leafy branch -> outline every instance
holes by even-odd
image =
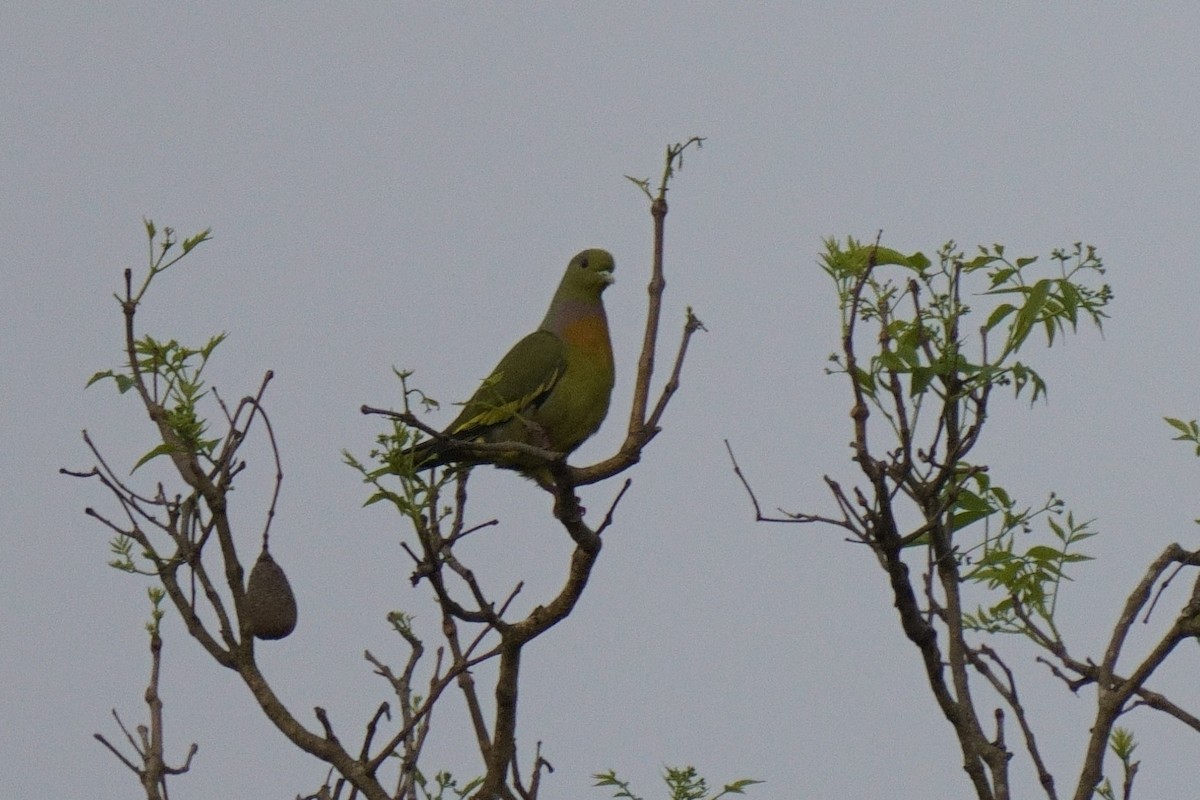
[[[291,632],[296,622],[295,600],[285,575],[268,551],[268,537],[283,478],[280,453],[263,399],[273,373],[267,371],[257,390],[231,407],[203,382],[203,373],[225,335],[214,336],[199,348],[137,333],[137,314],[154,280],[211,237],[207,230],[185,240],[179,250],[172,228],[158,229],[148,220],[145,227],[151,241],[149,270],[135,290],[132,269],[124,272],[124,293],[117,296],[124,318],[126,362],[122,368],[95,373],[88,385],[113,380],[119,393],[136,395],[153,424],[159,442],[135,463],[133,471],[157,456],[167,455],[179,478],[180,487],[170,491],[162,482],[142,491],[109,464],[86,430],[83,437],[97,464],[90,469],[63,473],[100,481],[115,498],[120,514],[112,517],[89,507],[86,512],[113,533],[114,568],[154,577],[179,614],[189,632],[217,663],[239,674],[267,717],[297,746],[331,765],[343,777],[328,797],[337,797],[346,782],[365,797],[378,800],[391,797],[376,775],[381,765],[420,737],[411,735],[422,722],[419,712],[378,751],[372,749],[377,725],[387,710],[386,703],[368,725],[359,756],[352,755],[335,733],[323,709],[314,707],[318,730],[305,726],[281,701],[260,669],[254,640],[279,638]],[[274,487],[260,532],[261,552],[247,583],[227,499],[247,464],[240,456],[241,446],[258,427],[265,431],[275,464]],[[471,665],[471,661],[436,666],[427,696],[435,696]],[[219,418],[224,432],[211,432]]]
[[[486,771],[474,797],[536,799],[542,775],[551,768],[538,749],[526,782],[522,777],[517,756],[517,703],[521,658],[525,646],[568,617],[581,597],[603,545],[602,534],[613,521],[616,508],[631,482],[626,478],[599,520],[588,522],[576,492],[578,487],[614,477],[633,467],[656,434],[667,405],[678,386],[690,338],[702,325],[689,308],[675,362],[654,406],[650,406],[665,281],[663,251],[667,188],[681,165],[684,152],[703,140],[696,137],[668,148],[662,179],[655,190],[648,181],[635,181],[647,195],[655,231],[645,331],[625,441],[611,457],[589,467],[573,467],[560,455],[523,442],[482,442],[456,440],[422,422],[413,412],[413,405],[436,406],[425,393],[409,385],[409,372],[397,371],[401,386],[400,410],[363,406],[362,413],[383,417],[387,424],[365,459],[344,452],[344,460],[371,489],[365,505],[388,504],[410,525],[413,534],[401,545],[413,562],[412,585],[427,584],[440,610],[442,630],[450,655],[458,662],[479,647],[497,658],[494,717],[488,722],[475,682],[464,672],[460,684]],[[453,466],[443,470],[418,470],[413,447],[428,439],[436,439],[441,452],[469,464],[505,464],[498,456],[518,450],[541,488],[553,496],[553,514],[574,546],[559,590],[523,616],[511,613],[512,603],[525,587],[517,582],[503,599],[489,597],[475,569],[467,565],[456,547],[465,537],[483,535],[499,521],[469,525],[465,518],[469,467]]]
[[[1087,685],[1096,687],[1096,709],[1073,798],[1088,800],[1100,783],[1106,743],[1124,743],[1113,728],[1121,716],[1142,706],[1161,711],[1198,730],[1196,717],[1147,685],[1176,644],[1200,625],[1200,580],[1174,623],[1146,653],[1121,670],[1130,624],[1145,611],[1156,585],[1166,586],[1168,570],[1200,565],[1200,556],[1173,544],[1164,550],[1130,593],[1101,660],[1074,656],[1056,622],[1058,599],[1075,566],[1090,559],[1080,548],[1097,533],[1092,520],[1080,520],[1053,492],[1042,505],[1021,505],[973,455],[982,438],[994,389],[1007,387],[1032,402],[1047,395],[1048,383],[1025,356],[1035,339],[1051,347],[1084,322],[1101,328],[1113,295],[1096,249],[1079,244],[1053,251],[1047,263],[1033,257],[1009,258],[1003,246],[981,247],[970,257],[950,241],[931,259],[919,252],[907,255],[875,243],[827,240],[820,266],[833,282],[841,315],[840,350],[831,355],[829,373],[845,377],[851,399],[852,457],[864,480],[851,488],[825,475],[836,511],[822,514],[789,512],[767,517],[729,447],[734,470],[749,494],[758,520],[783,523],[824,523],[867,545],[887,577],[905,636],[916,646],[937,704],[957,735],[967,776],[980,800],[1011,797],[1009,766],[1014,753],[1005,736],[1006,710],[1012,714],[1046,797],[1057,800],[1058,791],[1018,691],[1016,676],[988,637],[997,634],[1020,634],[1042,649],[1041,661],[1075,693]],[[1005,706],[986,716],[982,697],[968,678],[978,674]],[[1200,425],[1167,419],[1179,439],[1200,446]],[[1135,770],[1125,758],[1128,787]],[[972,604],[969,599],[982,592],[988,600]]]
[[[669,800],[718,800],[723,797],[745,794],[745,789],[752,785],[763,783],[763,781],[748,779],[741,779],[725,785],[721,791],[712,795],[705,779],[699,775],[693,766],[665,768],[662,778],[669,792]],[[619,779],[614,770],[593,775],[595,787],[609,787],[617,789],[612,796],[621,800],[644,800],[631,790],[628,782]]]

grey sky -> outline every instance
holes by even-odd
[[[81,509],[109,503],[98,486],[55,474],[90,462],[78,431],[86,427],[116,464],[129,464],[151,445],[151,430],[133,400],[84,380],[120,362],[119,272],[144,268],[143,214],[186,235],[212,225],[215,238],[151,289],[141,330],[194,343],[228,330],[211,378],[227,399],[252,391],[268,367],[277,375],[268,396],[287,474],[271,543],[300,597],[300,627],[292,638],[260,648],[269,673],[302,720],[321,704],[349,736],[387,693],[360,655],[365,647],[398,663],[403,656],[382,615],[398,607],[434,624],[424,588],[409,589],[398,521],[380,508],[360,509],[365,490],[339,460],[343,446],[364,454],[378,425],[356,409],[396,401],[392,365],[414,369],[419,385],[447,403],[464,397],[510,344],[537,324],[567,258],[586,245],[615,253],[619,280],[606,296],[620,370],[613,414],[575,461],[604,457],[621,438],[642,322],[651,231],[644,197],[621,176],[657,174],[666,143],[706,135],[673,185],[663,346],[672,353],[687,304],[704,320],[662,434],[639,465],[581,607],[527,652],[518,745],[527,759],[540,739],[553,766],[546,797],[603,798],[588,776],[611,766],[653,798],[661,765],[693,763],[715,782],[748,776],[768,780],[752,797],[962,797],[967,789],[950,730],[937,713],[873,562],[831,529],[756,526],[720,443],[728,436],[765,502],[797,510],[829,509],[821,475],[850,476],[846,395],[822,370],[837,341],[832,289],[814,264],[823,235],[874,236],[903,251],[999,241],[1030,256],[1079,240],[1099,246],[1117,296],[1104,339],[1090,331],[1035,359],[1051,382],[1049,404],[997,403],[986,447],[996,479],[1032,503],[1053,487],[1105,533],[1063,606],[1079,652],[1095,653],[1130,584],[1167,541],[1195,542],[1197,464],[1159,419],[1197,416],[1196,293],[1200,10],[1192,4],[1005,3],[605,5],[601,11],[527,6],[59,3],[0,8],[0,424],[2,565],[0,569],[0,768],[10,797],[134,797],[134,780],[90,735],[115,732],[109,708],[138,723],[147,667],[145,582],[107,569],[107,536]],[[237,680],[204,657],[172,618],[167,628],[164,683],[171,759],[200,743],[194,772],[173,784],[172,797],[287,797],[314,789],[325,773],[269,727]],[[515,477],[491,472],[474,481],[473,514],[504,523],[474,550],[498,593],[521,575],[532,603],[560,580],[569,548],[542,492]],[[1090,707],[1017,655],[1059,781],[1073,780]],[[1136,716],[1143,797],[1192,796],[1198,744],[1175,724]],[[478,769],[459,708],[439,712],[427,763],[469,777]],[[260,449],[239,497],[248,554],[267,498],[268,466]],[[1195,647],[1155,684],[1196,710]],[[617,484],[589,488],[584,503],[601,509],[616,492]],[[1020,797],[1036,788],[1022,760]]]

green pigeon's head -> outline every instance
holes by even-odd
[[[614,280],[613,275],[615,264],[613,256],[606,250],[593,248],[581,251],[571,259],[562,281],[562,288],[568,288],[573,293],[590,295],[596,297]]]

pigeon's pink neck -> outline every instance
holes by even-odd
[[[598,297],[594,298],[566,297],[556,297],[540,327],[543,330],[562,336],[569,324],[584,318],[593,317],[606,323],[606,317],[603,305]]]

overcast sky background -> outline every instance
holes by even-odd
[[[286,476],[271,543],[301,602],[296,634],[258,648],[268,676],[303,722],[321,704],[350,743],[388,689],[360,656],[365,648],[398,665],[405,653],[383,618],[393,607],[412,611],[434,640],[436,616],[398,544],[403,528],[340,463],[342,447],[365,455],[380,424],[356,409],[397,402],[392,365],[416,370],[416,383],[447,403],[465,397],[511,343],[537,325],[567,259],[584,246],[615,253],[619,279],[606,295],[619,366],[613,413],[575,462],[605,458],[622,438],[643,319],[651,235],[646,199],[622,175],[657,176],[665,144],[703,134],[670,192],[663,354],[673,354],[687,304],[709,327],[696,339],[662,433],[636,468],[588,590],[573,616],[526,651],[518,745],[526,765],[538,740],[556,771],[542,786],[545,798],[606,798],[589,777],[612,766],[653,799],[662,765],[694,764],[714,783],[755,776],[758,798],[963,797],[969,790],[949,726],[937,713],[913,647],[902,639],[882,574],[866,552],[829,528],[756,526],[721,444],[728,437],[765,504],[829,512],[822,474],[851,478],[847,392],[822,371],[838,341],[833,291],[815,264],[823,236],[850,234],[932,254],[942,242],[1005,243],[1014,255],[1035,255],[1080,240],[1098,245],[1117,296],[1103,337],[1091,330],[1031,359],[1051,382],[1048,404],[996,400],[984,447],[994,478],[1030,504],[1053,488],[1103,531],[1061,608],[1076,655],[1097,655],[1127,591],[1168,541],[1196,546],[1198,464],[1160,419],[1198,416],[1196,291],[1200,8],[1192,4],[1024,3],[608,4],[597,8],[412,4],[8,4],[0,9],[0,470],[0,631],[0,770],[11,797],[137,797],[137,782],[91,735],[119,736],[108,709],[135,725],[145,718],[147,582],[107,568],[109,535],[82,510],[116,508],[98,484],[58,476],[58,467],[88,468],[81,428],[124,470],[154,442],[138,403],[86,378],[121,362],[120,271],[145,269],[144,215],[187,235],[212,225],[215,238],[154,284],[139,319],[142,331],[195,344],[228,330],[210,377],[224,398],[237,399],[275,370],[268,398]],[[170,614],[162,682],[171,762],[200,743],[192,773],[172,782],[172,798],[287,797],[316,790],[326,771],[269,726],[238,679],[205,657]],[[569,546],[543,492],[512,475],[479,470],[472,494],[472,517],[503,522],[467,551],[498,596],[523,577],[527,604],[546,598],[564,576]],[[1075,699],[1020,647],[1010,650],[1060,788],[1073,787],[1093,702],[1089,691]],[[1128,718],[1142,742],[1139,797],[1193,797],[1200,743],[1181,726],[1147,712]],[[480,771],[467,721],[456,704],[438,712],[425,766],[469,777]],[[269,494],[270,463],[258,445],[235,508],[242,551],[251,560]],[[1155,685],[1195,713],[1198,648],[1184,646]],[[583,493],[594,515],[617,493],[616,480]],[[1018,797],[1038,796],[1026,759],[1017,757]]]

